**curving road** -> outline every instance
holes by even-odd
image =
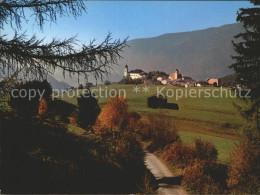
[[[174,176],[170,170],[160,161],[160,159],[153,154],[148,152],[146,152],[145,163],[146,167],[149,169],[156,179],[159,187],[157,191],[158,194],[174,194],[183,195],[183,194],[187,195],[187,192],[180,186],[181,180],[181,178],[179,177],[174,177]]]

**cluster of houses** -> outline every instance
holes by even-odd
[[[211,78],[204,80],[206,81],[201,81],[197,82],[190,77],[186,76],[182,76],[182,75],[177,68],[176,71],[172,73],[167,77],[166,76],[162,77],[161,76],[157,77],[157,81],[162,84],[164,85],[168,85],[184,87],[193,87],[212,86],[219,86],[219,79],[217,78]],[[126,65],[124,71],[124,76],[125,78],[129,77],[133,80],[139,79],[143,80],[145,84],[149,84],[148,78],[148,74],[142,70],[140,69],[139,69],[128,71],[128,65]]]

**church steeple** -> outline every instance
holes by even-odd
[[[176,68],[175,77],[174,79],[178,79],[179,77],[179,70],[177,69]]]
[[[127,77],[128,75],[128,65],[125,65],[124,73],[124,77]]]

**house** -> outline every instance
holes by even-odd
[[[166,80],[161,80],[161,82],[164,86],[165,85],[169,82]]]
[[[124,77],[128,77],[128,75],[131,79],[135,80],[136,79],[140,79],[147,78],[148,74],[142,70],[141,69],[137,69],[129,71],[128,70],[128,65],[126,65],[124,71]]]
[[[158,77],[157,80],[158,81],[162,81],[164,79],[162,77]]]
[[[169,79],[173,81],[174,80],[179,80],[180,79],[181,80],[182,79],[182,75],[177,68],[176,71],[169,75]]]
[[[218,86],[219,86],[219,79],[213,78],[209,79],[207,81],[209,85]]]

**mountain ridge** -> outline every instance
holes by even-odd
[[[183,75],[190,76],[197,80],[203,79],[209,77],[221,77],[232,73],[232,71],[227,67],[232,64],[232,60],[230,56],[234,54],[233,47],[231,41],[235,39],[233,38],[235,35],[243,31],[243,26],[239,23],[232,24],[226,24],[219,27],[212,27],[205,29],[185,32],[171,33],[160,35],[155,37],[134,39],[127,42],[130,47],[127,47],[122,54],[123,59],[119,60],[119,65],[128,64],[130,69],[135,69],[139,68],[145,71],[158,70],[170,73],[174,72],[177,67]]]

